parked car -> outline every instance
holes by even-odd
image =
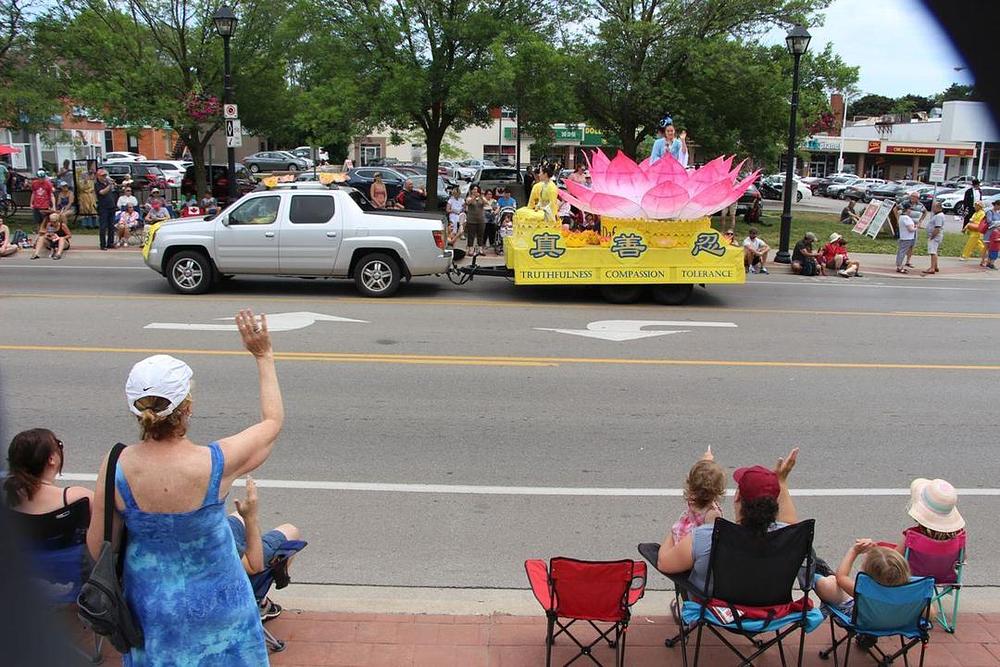
[[[499,167],[489,167],[478,170],[471,181],[470,188],[474,185],[479,186],[481,190],[501,188],[510,189],[512,195],[520,207],[526,205],[528,196],[523,181],[523,175],[518,169]]]
[[[445,249],[445,227],[442,214],[404,211],[366,211],[356,202],[357,193],[348,188],[310,183],[288,183],[266,191],[251,193],[216,216],[176,219],[150,227],[145,260],[147,266],[164,276],[175,291],[182,294],[205,294],[225,276],[244,274],[353,279],[360,294],[371,297],[387,297],[396,292],[403,278],[444,273],[452,263],[452,251]]]
[[[107,171],[109,176],[120,186],[127,180],[131,181],[131,188],[136,191],[150,189],[154,187],[161,188],[167,188],[168,184],[163,172],[157,167],[149,163],[129,161],[106,163],[102,165]]]
[[[857,180],[849,186],[843,190],[842,198],[855,198],[867,202],[870,198],[867,192],[873,187],[887,184],[884,179],[868,178],[863,178]]]
[[[426,166],[420,165],[401,164],[393,166],[393,169],[405,175],[413,175],[426,176],[427,171]],[[441,173],[439,168],[439,174]]]
[[[975,177],[968,175],[962,176],[954,177],[945,181],[942,185],[946,187],[955,187],[955,188],[971,184]]]
[[[445,175],[449,178],[455,181],[459,180],[461,177],[459,171],[459,163],[451,160],[439,160],[439,165],[438,170],[439,174]]]
[[[103,157],[102,162],[106,164],[118,162],[126,162],[145,161],[147,157],[139,153],[127,152],[121,152],[118,151],[106,153]]]
[[[155,161],[147,161],[147,163],[160,169],[163,173],[168,187],[180,187],[186,169],[193,164],[191,161],[167,160],[157,160]]]
[[[963,216],[967,213],[964,200],[968,187],[960,187],[951,192],[938,196],[936,200],[941,203],[943,211],[947,214],[951,214]],[[984,199],[1000,193],[1000,188],[982,187],[981,190]]]
[[[262,151],[244,158],[243,163],[253,173],[277,171],[299,171],[307,168],[306,161],[289,153],[282,151]]]
[[[496,167],[491,161],[485,160],[465,160],[458,163],[457,171],[459,178],[467,181],[471,181],[480,168],[487,167]]]
[[[843,199],[843,194],[847,187],[849,187],[861,179],[852,175],[851,177],[839,177],[826,186],[824,193],[827,197]]]
[[[290,152],[298,157],[305,158],[312,160],[313,158],[313,148],[309,146],[300,146],[288,152]],[[316,147],[316,157],[320,162],[329,161],[329,155],[326,150]]]
[[[783,199],[783,195],[784,175],[773,175],[762,178],[758,185],[762,196],[766,199]],[[799,202],[805,197],[811,197],[812,193],[807,185],[793,178],[796,188],[795,201]]]
[[[450,196],[449,190],[454,183],[439,177],[437,180],[437,191],[438,208],[444,211],[446,203]],[[415,189],[420,189],[426,191],[427,183],[427,179],[426,175],[414,175],[409,177],[413,182]]]
[[[908,186],[901,183],[893,182],[874,186],[868,189],[864,201],[870,201],[873,199],[888,199],[897,200],[908,192]]]
[[[935,199],[955,192],[958,188],[948,187],[939,187],[935,188],[932,188],[924,192],[920,195],[919,200],[926,210],[931,210],[931,205]]]
[[[345,184],[358,189],[368,198],[370,187],[374,180],[376,174],[381,174],[382,180],[386,187],[389,200],[396,196],[402,188],[408,176],[388,167],[359,167],[349,170]]]
[[[228,184],[228,165],[212,164],[214,165],[206,165],[206,183],[210,185],[212,196],[216,198],[219,203],[225,205],[229,203]],[[236,163],[236,178],[238,195],[242,195],[254,190],[258,182],[252,173],[242,163]],[[181,184],[181,194],[187,197],[193,196],[200,200],[204,193],[197,191],[194,165],[190,165],[185,171]]]

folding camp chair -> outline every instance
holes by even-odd
[[[966,541],[966,532],[963,530],[949,540],[944,541],[931,539],[915,527],[904,530],[904,541],[905,555],[914,576],[933,577],[935,584],[934,602],[938,610],[937,621],[946,632],[954,633],[957,624],[959,603],[965,559]],[[953,597],[950,615],[946,614],[943,598],[949,595]]]
[[[843,666],[847,667],[850,657],[852,640],[857,637],[859,646],[867,649],[870,656],[881,666],[887,666],[901,656],[908,666],[907,652],[917,644],[921,645],[920,663],[922,667],[931,624],[928,619],[935,588],[934,581],[931,577],[914,578],[908,583],[897,586],[884,586],[863,572],[859,572],[855,581],[855,592],[853,608],[849,614],[834,606],[824,605],[824,610],[829,614],[832,646],[818,655],[825,660],[833,653],[835,667],[839,667],[838,647],[846,642]],[[892,654],[885,653],[877,644],[878,637],[900,636],[900,649]],[[847,632],[838,641],[835,631],[837,625]]]
[[[550,667],[554,642],[559,635],[566,634],[579,650],[566,666],[585,656],[598,666],[602,664],[592,653],[594,647],[603,640],[615,649],[615,666],[624,666],[626,633],[630,619],[630,607],[644,595],[646,576],[646,564],[630,560],[608,561],[587,561],[559,557],[551,559],[548,568],[543,560],[535,559],[525,561],[525,569],[534,594],[547,614],[546,667]],[[587,645],[571,634],[570,627],[578,621],[586,621],[599,635]],[[610,623],[604,631],[596,623]],[[566,624],[561,619],[569,619]]]
[[[657,567],[659,556],[660,543],[641,543],[637,546],[639,552],[652,567],[672,581],[676,595],[686,600],[686,591],[682,588],[688,579],[690,572],[674,574],[664,572]],[[690,634],[691,628],[683,623],[678,615],[674,619],[677,623],[679,630],[677,634],[664,640],[665,647],[672,648],[682,640],[682,635]],[[680,608],[675,608],[678,612]]]
[[[814,520],[807,520],[772,531],[763,536],[756,535],[740,525],[717,518],[713,528],[712,543],[705,591],[700,591],[687,581],[675,580],[682,621],[689,629],[680,635],[684,664],[688,665],[687,650],[690,633],[696,630],[694,664],[698,665],[703,631],[705,626],[741,659],[740,666],[749,665],[773,646],[778,645],[782,665],[786,665],[782,640],[799,630],[798,666],[802,664],[805,634],[822,624],[822,614],[812,606],[808,596],[812,583],[811,576],[798,576],[804,567],[807,574],[813,570],[812,542],[814,533]],[[747,656],[723,635],[722,630],[749,638],[756,650]],[[798,579],[803,595],[797,600],[792,600],[792,589]],[[757,639],[758,635],[774,632],[774,638]],[[690,598],[682,602],[682,591]]]
[[[259,606],[267,597],[272,585],[279,589],[284,588],[289,582],[287,570],[290,559],[307,545],[307,542],[299,540],[286,540],[279,547],[270,561],[262,572],[249,576],[256,600]],[[274,636],[262,621],[262,625],[266,643],[269,650],[276,652],[282,652],[286,646],[285,642]]]

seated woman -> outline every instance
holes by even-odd
[[[115,245],[124,247],[128,245],[128,241],[131,230],[138,226],[140,222],[139,213],[135,209],[131,203],[127,203],[124,210],[118,213],[116,217],[116,229],[117,237]]]
[[[835,232],[829,236],[829,242],[823,248],[821,252],[821,262],[826,269],[837,271],[838,275],[848,278],[853,277],[860,277],[860,265],[858,261],[849,259],[846,246],[848,242],[839,234]]]
[[[37,563],[40,576],[58,588],[53,588],[54,598],[61,602],[73,602],[81,584],[86,561],[84,546],[90,517],[93,492],[80,486],[61,487],[55,483],[56,477],[61,473],[64,461],[63,443],[48,429],[36,428],[16,434],[9,445],[7,460],[8,472],[3,482],[3,492],[6,505],[12,512],[14,525],[36,552],[62,553],[54,558],[40,558],[43,562]]]
[[[262,535],[258,519],[258,499],[256,486],[252,478],[248,476],[246,480],[246,499],[234,501],[236,510],[227,517],[244,569],[248,575],[255,575],[269,567],[277,550],[287,541],[301,539],[299,528],[289,523],[282,524]],[[267,597],[260,601],[261,620],[268,620],[278,616],[283,609]]]
[[[733,474],[738,487],[733,501],[735,522],[761,535],[771,531],[797,522],[797,513],[788,490],[787,478],[797,462],[798,448],[794,448],[786,458],[780,458],[773,471],[759,465],[738,469]],[[714,520],[704,522],[681,540],[672,545],[666,542],[661,545],[658,556],[657,568],[664,573],[675,574],[690,572],[688,581],[699,590],[704,589],[707,580],[712,544]]]
[[[30,259],[39,259],[39,253],[44,250],[49,250],[52,259],[57,260],[61,259],[64,252],[70,248],[72,233],[59,213],[51,213],[42,222],[39,227],[33,254]]]

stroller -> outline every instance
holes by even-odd
[[[515,212],[514,207],[503,207],[498,211],[497,218],[497,233],[494,239],[492,239],[494,249],[497,255],[502,254],[504,249],[504,239],[513,234],[513,219]]]

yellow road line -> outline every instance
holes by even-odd
[[[669,366],[756,368],[807,368],[877,370],[940,370],[963,371],[1000,371],[1000,365],[885,363],[867,362],[828,362],[760,360],[688,359],[638,359],[616,358],[446,355],[310,352],[277,352],[276,359],[287,361],[312,361],[334,363],[371,363],[486,366],[557,366],[566,364],[581,365]],[[30,345],[0,345],[0,351],[96,353],[121,354],[124,350],[119,347],[62,346]],[[246,352],[239,350],[132,348],[128,352],[142,354],[156,354],[222,356],[246,356]]]
[[[494,308],[563,309],[590,309],[604,307],[603,303],[598,302],[577,304],[526,302],[511,302],[469,299],[451,299],[443,297],[397,297],[391,300],[346,296],[323,295],[301,296],[279,296],[257,295],[235,296],[218,295],[198,296],[164,295],[160,296],[146,295],[64,294],[18,292],[1,295],[0,300],[24,298],[31,299],[109,300],[117,302],[124,300],[148,301],[227,302],[246,304],[253,302],[287,302],[298,303],[323,301],[351,305],[403,306],[410,305],[425,306]],[[933,318],[1000,319],[1000,313],[896,311],[883,312],[871,311],[818,310],[759,308],[744,308],[725,306],[677,306],[669,309],[673,314],[682,311],[707,312],[722,315],[733,313],[814,316]],[[651,305],[615,305],[615,312],[626,310],[656,310],[664,313],[664,306]]]

